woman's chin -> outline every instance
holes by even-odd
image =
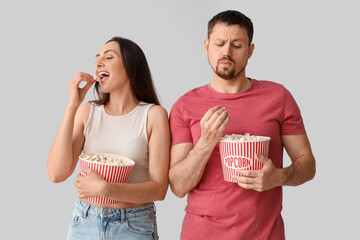
[[[101,86],[101,91],[104,93],[109,93],[109,90],[105,87]]]

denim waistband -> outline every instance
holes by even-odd
[[[133,218],[143,216],[149,214],[149,212],[155,212],[155,207],[154,203],[149,203],[149,204],[133,208],[116,209],[110,208],[105,208],[93,206],[89,204],[78,199],[75,206],[78,210],[82,212],[84,217],[86,217],[90,215],[104,219],[114,220],[117,219],[123,221],[124,221],[128,218]]]

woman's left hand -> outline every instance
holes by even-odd
[[[106,181],[102,176],[95,171],[91,169],[87,168],[84,168],[80,170],[80,171],[76,178],[77,178],[75,185],[79,194],[79,198],[82,199],[87,197],[91,197],[102,196],[102,193],[105,186],[107,182]]]

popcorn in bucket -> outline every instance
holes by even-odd
[[[238,134],[227,135],[222,138],[219,143],[220,156],[222,165],[224,180],[230,182],[237,182],[230,176],[238,174],[236,172],[237,169],[248,170],[260,170],[263,166],[263,164],[255,159],[256,154],[264,155],[264,156],[268,157],[269,148],[270,142],[271,137],[259,136],[253,136],[248,133],[244,135]]]
[[[106,181],[113,183],[126,183],[128,180],[135,163],[133,160],[113,154],[83,154],[79,156],[80,162],[80,168],[89,168],[95,171],[101,175]],[[118,201],[103,197],[87,197],[86,200],[94,203],[101,204],[115,204],[119,202]],[[87,175],[84,172],[79,173],[85,176]]]

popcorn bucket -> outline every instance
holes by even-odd
[[[88,160],[83,157],[85,155],[79,155],[80,165],[81,168],[89,168],[95,171],[101,175],[106,181],[113,183],[126,183],[130,176],[132,170],[135,164],[135,162],[130,159],[118,155],[110,154],[100,154],[109,158],[115,158],[123,160],[127,163],[126,164],[120,165],[116,164],[99,162],[91,160]],[[94,203],[101,204],[115,204],[120,201],[113,200],[109,198],[101,197],[87,197],[86,200]],[[86,173],[80,172],[84,176],[88,175]]]
[[[221,159],[224,180],[230,182],[238,182],[230,176],[237,175],[236,171],[237,169],[248,170],[260,170],[263,166],[263,164],[255,159],[255,155],[258,154],[268,157],[269,148],[270,142],[270,137],[262,137],[255,136],[262,140],[256,140],[242,141],[223,139],[219,142],[220,157]]]

